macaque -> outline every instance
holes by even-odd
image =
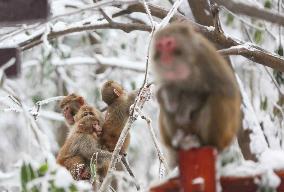
[[[232,70],[221,55],[217,53],[213,45],[201,35],[193,30],[189,24],[172,24],[157,32],[154,39],[152,56],[153,62],[153,67],[156,75],[159,88],[157,96],[160,106],[160,112],[159,123],[163,141],[169,150],[174,152],[180,149],[188,149],[186,142],[192,143],[192,146],[207,145],[214,146],[220,151],[227,147],[231,142],[235,136],[240,126],[240,106],[241,100],[239,90],[236,79]]]
[[[73,126],[75,122],[74,117],[77,113],[81,106],[85,104],[85,102],[84,98],[80,96],[73,93],[65,97],[60,103],[60,107],[62,111],[66,121],[68,125]]]
[[[90,161],[94,153],[99,151],[98,137],[101,135],[102,131],[103,119],[102,115],[99,111],[94,108],[87,105],[82,105],[74,118],[75,124],[73,130],[65,142],[63,146],[60,150],[57,157],[57,162],[68,169],[71,173],[74,179],[79,180],[90,179],[90,169],[89,167]],[[96,170],[99,170],[106,165],[104,163],[99,165]]]
[[[135,102],[136,92],[127,93],[120,84],[114,81],[110,80],[105,82],[101,89],[102,99],[108,106],[107,111],[105,117],[105,122],[103,126],[103,132],[102,136],[100,140],[101,145],[108,151],[113,152],[114,149],[122,131],[129,117],[129,110],[130,106]],[[121,155],[126,155],[126,152],[129,145],[130,139],[130,134],[128,134],[121,150]]]

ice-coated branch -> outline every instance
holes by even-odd
[[[275,12],[262,8],[258,7],[255,5],[251,5],[240,2],[238,2],[231,0],[212,0],[219,5],[224,7],[229,10],[235,13],[245,15],[263,20],[265,20],[274,23],[284,26],[284,15],[280,13]]]
[[[30,110],[30,112],[36,121],[36,119],[37,119],[39,115],[39,111],[40,111],[42,105],[45,105],[51,102],[62,100],[65,97],[63,96],[59,96],[50,98],[40,101],[36,102],[36,103],[32,110]]]
[[[145,120],[147,124],[148,128],[150,131],[151,136],[154,143],[155,148],[156,150],[161,164],[163,164],[166,170],[166,173],[169,173],[169,167],[166,161],[166,158],[165,158],[160,146],[157,138],[153,128],[152,126],[151,119],[147,117],[144,115],[142,115],[141,118]]]
[[[102,55],[97,54],[93,57],[73,57],[65,59],[55,60],[52,61],[53,65],[63,67],[68,67],[78,65],[99,65],[126,70],[134,71],[135,72],[144,73],[145,71],[144,63],[143,62],[139,62],[126,60],[122,58],[110,57],[106,57]]]
[[[193,26],[194,29],[202,34],[211,41],[216,44],[220,46],[221,48],[226,49],[234,46],[245,45],[246,43],[242,41],[229,36],[228,35],[212,29],[211,27],[204,26],[194,22],[193,21],[178,13],[175,13],[170,21],[186,22]],[[252,61],[272,68],[276,70],[284,72],[284,59],[278,55],[271,52],[265,50],[258,46],[251,44],[252,49],[242,53],[241,55]],[[119,12],[113,15],[114,17],[132,13],[136,12],[145,13],[144,7],[142,3],[137,3],[135,4],[129,5],[126,9]],[[168,14],[168,10],[152,4],[148,3],[149,8],[151,12],[152,16],[162,19]]]
[[[118,29],[128,33],[135,30],[144,31],[150,31],[151,27],[144,24],[134,23],[126,24],[128,23],[111,22],[113,23],[97,24],[92,24],[86,25],[82,24],[81,26],[72,27],[63,29],[64,30],[52,31],[47,35],[47,40],[51,40],[68,34],[79,32],[95,30],[100,29]],[[45,34],[43,33],[40,34],[19,44],[22,50],[27,50],[33,47],[42,43],[43,43],[43,41],[41,37]]]

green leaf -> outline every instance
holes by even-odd
[[[31,165],[29,164],[22,163],[24,164],[22,165],[20,175],[21,173],[21,182],[22,190],[25,192],[27,192],[27,183],[31,181],[36,178],[36,175]],[[33,188],[32,190],[37,190]]]
[[[266,110],[267,110],[268,105],[268,101],[266,96],[265,98],[262,102],[261,100],[261,109],[265,111]]]
[[[131,81],[131,86],[132,90],[136,90],[137,88],[135,81]]]
[[[232,25],[234,20],[234,16],[233,15],[229,13],[228,15],[227,13],[227,16],[226,25],[231,26]]]
[[[262,42],[263,38],[263,32],[259,30],[256,30],[254,34],[254,41],[259,44],[260,43]]]
[[[42,165],[41,165],[37,172],[38,172],[39,177],[40,176],[44,176],[48,170],[48,164],[46,163]]]
[[[75,185],[72,184],[69,188],[70,192],[78,192],[78,190]]]
[[[272,4],[271,0],[266,0],[264,3],[264,7],[270,9],[271,9],[272,5]]]

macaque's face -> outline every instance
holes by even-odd
[[[153,47],[153,58],[154,68],[158,76],[159,80],[166,82],[178,82],[193,79],[198,76],[199,72],[198,67],[194,66],[197,64],[197,55],[193,53],[195,52],[193,44],[195,43],[191,36],[187,27],[176,26],[172,27],[172,26],[161,30],[156,35]]]
[[[80,107],[78,104],[74,103],[69,103],[71,104],[66,104],[68,105],[64,106],[63,110],[63,114],[68,124],[73,125],[75,123],[74,118],[74,117],[78,111]]]
[[[82,119],[81,118],[78,122],[79,129],[83,131],[84,132],[92,134],[98,137],[101,136],[102,132],[102,128],[100,124],[98,118],[97,120],[94,116],[88,115],[86,117],[85,115]]]

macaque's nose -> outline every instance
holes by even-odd
[[[161,52],[164,53],[162,52],[171,53],[176,47],[176,42],[174,38],[172,37],[166,37],[162,38],[156,42],[156,49]]]

